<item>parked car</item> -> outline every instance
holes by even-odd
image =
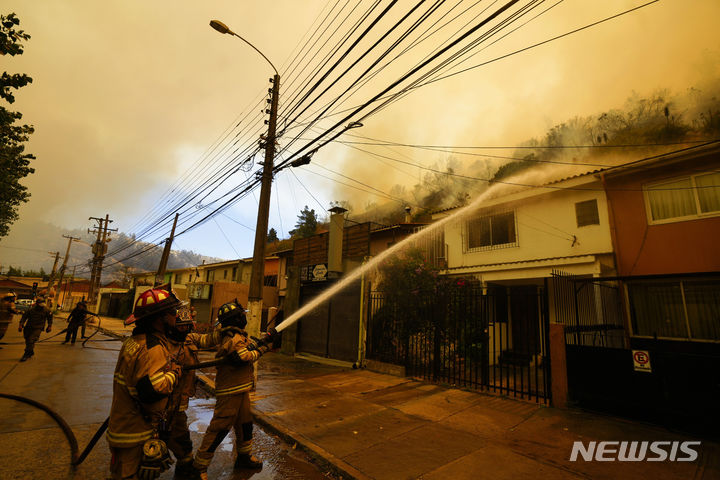
[[[33,299],[20,299],[15,302],[16,308],[18,311],[23,312],[29,310],[33,303]]]

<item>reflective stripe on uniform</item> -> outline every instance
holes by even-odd
[[[114,381],[120,385],[124,386],[128,391],[131,396],[136,397],[137,397],[137,391],[135,387],[130,386],[126,384],[125,379],[123,375],[118,373],[115,373],[114,377]]]
[[[230,395],[231,394],[239,393],[250,390],[253,385],[253,381],[247,383],[234,386],[222,389],[216,389],[216,396]]]
[[[145,432],[127,433],[119,433],[108,430],[106,435],[108,440],[109,441],[116,444],[136,444],[150,439],[153,435],[153,430],[143,431]]]
[[[161,372],[156,374],[149,378],[152,385],[155,386],[164,382],[167,381],[171,386],[175,383],[176,377],[175,373],[171,372]]]
[[[260,353],[256,350],[249,351],[247,348],[243,348],[237,351],[237,352],[241,359],[245,361],[249,361],[252,362],[256,361],[260,357]]]

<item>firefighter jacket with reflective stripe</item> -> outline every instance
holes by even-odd
[[[183,345],[183,367],[193,365],[199,364],[198,353],[198,349],[206,349],[214,347],[220,342],[222,335],[219,329],[208,334],[190,333],[187,336]],[[178,411],[185,411],[189,403],[189,398],[194,396],[196,391],[195,380],[195,370],[183,370],[178,386],[172,397],[179,396],[170,402],[175,405],[179,405]]]
[[[177,385],[183,353],[182,345],[170,341],[162,333],[154,332],[135,335],[126,339],[121,348],[114,374],[113,397],[107,434],[108,444],[113,447],[133,447],[153,437],[167,420],[168,397]]]
[[[49,328],[53,321],[53,316],[51,311],[46,306],[34,305],[21,316],[20,325],[31,329],[44,329],[46,321]]]
[[[225,335],[216,355],[217,359],[231,354],[234,360],[217,366],[216,382],[216,396],[237,394],[251,390],[254,385],[253,363],[259,359],[261,355],[270,349],[266,346],[256,347],[246,332]]]

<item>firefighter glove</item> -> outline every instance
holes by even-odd
[[[140,480],[155,480],[165,471],[171,466],[173,462],[170,456],[165,442],[158,439],[152,439],[145,442],[143,446],[143,455],[137,475]]]

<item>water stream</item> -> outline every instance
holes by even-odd
[[[374,257],[369,261],[351,272],[340,281],[316,297],[311,301],[293,313],[278,326],[276,330],[281,331],[296,322],[306,314],[317,307],[367,272],[378,266],[384,261],[419,239],[430,234],[451,222],[456,221],[480,208],[485,201],[507,189],[519,189],[514,183],[530,188],[534,188],[540,186],[550,178],[558,178],[566,169],[568,174],[577,174],[578,172],[565,166],[547,168],[540,172],[534,169],[510,178],[507,182],[494,184],[477,196],[472,202],[449,215],[429,225],[420,231],[411,235]]]

